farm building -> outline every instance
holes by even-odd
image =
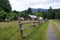
[[[37,20],[37,16],[33,15],[28,15],[28,19],[31,20]]]

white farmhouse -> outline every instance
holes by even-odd
[[[31,20],[36,20],[37,18],[37,16],[33,15],[28,15],[28,18]]]

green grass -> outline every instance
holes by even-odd
[[[24,40],[45,40],[47,27],[48,27],[48,22],[45,23],[41,25],[37,28],[35,29],[37,30],[30,35],[29,36],[29,37]]]
[[[9,22],[1,22],[0,25],[0,40],[21,40],[20,33],[20,29],[17,21],[13,21]],[[24,32],[24,35],[28,35],[29,33],[35,30],[35,29],[36,28],[33,27],[29,28],[22,32]],[[29,23],[31,24],[27,24],[23,25],[23,28],[27,27],[25,26],[30,26],[34,23]],[[24,22],[25,22],[25,21],[24,20]]]
[[[60,25],[60,20],[54,20],[54,21]]]
[[[19,40],[17,39],[21,40],[20,33],[18,25],[18,22],[17,21],[13,21],[11,22],[1,22],[0,25],[0,40],[16,40],[14,39]]]
[[[1,22],[0,25],[0,40],[21,40],[19,28],[18,22],[17,21],[14,21],[10,22]],[[24,32],[24,35],[26,35],[26,38],[23,40],[44,40],[45,38],[46,31],[48,24],[48,22],[45,23],[39,26],[34,28],[34,27],[29,28],[22,32]],[[26,24],[22,26],[25,28],[27,26],[29,26],[33,24],[34,23],[30,24]],[[34,32],[34,30],[35,30],[35,31]],[[30,33],[31,32],[33,33]],[[28,36],[27,37],[27,35],[28,35]]]
[[[9,28],[4,30],[5,29],[1,29],[0,32],[1,32],[0,35],[0,40],[9,40],[17,33],[15,32],[19,32],[19,29],[12,27]]]

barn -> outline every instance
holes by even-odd
[[[28,19],[31,20],[37,20],[37,16],[33,15],[28,15]]]

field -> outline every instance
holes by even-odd
[[[20,28],[19,27],[18,21],[11,21],[11,22],[0,22],[0,40],[22,40],[20,35]],[[40,40],[41,39],[41,40],[44,40],[45,37],[46,31],[48,25],[48,22],[45,23],[35,28],[33,27],[27,29],[27,30],[24,31],[24,35],[28,35],[24,40],[37,40],[37,39]],[[26,24],[26,25],[23,25],[23,27],[28,26],[33,24]],[[31,34],[28,33],[32,32]],[[35,31],[34,31],[35,30]],[[33,32],[32,31],[33,31]]]
[[[18,25],[18,22],[16,21],[12,21],[14,22],[1,22],[0,25],[0,40],[20,40],[21,39],[20,36]]]

